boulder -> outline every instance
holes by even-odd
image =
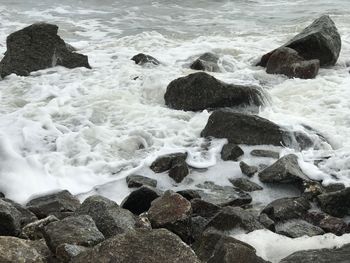
[[[32,212],[40,219],[44,218],[50,215],[54,215],[60,219],[65,217],[67,213],[71,213],[75,211],[80,205],[80,201],[75,197],[67,190],[64,190],[59,192],[50,194],[35,198],[29,201],[26,205],[27,209],[28,209]]]
[[[238,161],[240,157],[244,155],[244,151],[238,146],[234,144],[230,143],[224,145],[221,152],[221,156],[222,160],[227,161],[231,160],[232,161]]]
[[[270,230],[271,231],[275,232],[275,222],[266,215],[267,214],[261,213],[259,216],[258,221],[259,219],[259,221],[265,228]]]
[[[151,205],[151,202],[162,195],[162,192],[156,189],[150,187],[144,186],[132,192],[122,201],[121,206],[121,207],[130,211],[134,214],[139,215],[144,212],[148,211]]]
[[[34,240],[38,240],[43,238],[43,236],[42,232],[45,226],[51,223],[59,220],[58,218],[52,215],[49,216],[43,219],[30,223],[23,227],[21,234],[21,237],[27,239]]]
[[[221,209],[220,206],[218,206],[209,202],[202,200],[198,198],[195,198],[191,200],[191,204],[193,213],[193,216],[200,216],[206,218],[210,218],[212,217]]]
[[[123,233],[130,230],[135,228],[136,219],[134,215],[128,210],[122,208],[118,206],[118,204],[104,197],[98,195],[94,195],[87,198],[82,204],[75,212],[78,215],[89,215],[94,221],[99,231],[107,238],[111,237],[118,234]]]
[[[0,198],[5,198],[5,194],[1,192],[0,193]]]
[[[20,234],[21,228],[21,213],[11,204],[1,199],[0,200],[0,235],[3,236],[17,236]]]
[[[350,215],[350,187],[341,190],[333,192],[327,193],[322,194],[317,197],[317,200],[322,210],[323,211],[333,216],[339,217],[343,217],[347,215]]]
[[[199,216],[192,216],[191,220],[192,224],[191,229],[192,233],[192,237],[194,241],[199,240],[207,225],[209,221],[209,220],[203,217]]]
[[[202,55],[197,59],[190,65],[190,68],[195,70],[199,70],[211,72],[219,72],[220,70],[218,63],[219,57],[212,53],[208,52]]]
[[[249,192],[257,191],[259,190],[263,190],[263,187],[253,182],[248,179],[244,178],[238,178],[236,179],[229,179],[230,182],[236,187],[244,191]]]
[[[323,249],[306,250],[294,252],[294,253],[281,260],[280,263],[315,263],[313,262],[322,263],[336,262],[339,263],[345,263],[349,262],[350,252],[350,244],[347,244],[339,248]]]
[[[148,211],[148,217],[150,221],[153,228],[165,228],[171,231],[181,237],[181,239],[188,243],[191,242],[191,218],[192,212],[191,203],[186,199],[180,195],[171,191],[166,191],[163,196],[158,198],[152,202],[150,209]]]
[[[165,103],[168,107],[179,110],[192,111],[201,111],[207,109],[230,107],[262,106],[264,104],[263,93],[258,87],[227,84],[218,80],[214,77],[204,72],[199,72],[173,80],[167,87],[165,95],[164,94]]]
[[[176,183],[181,183],[184,178],[189,174],[189,169],[187,164],[184,160],[183,162],[175,163],[177,164],[173,165],[169,171],[169,177],[173,179]]]
[[[5,198],[2,199],[2,200],[9,203],[18,210],[21,214],[20,222],[21,226],[22,227],[37,220],[39,220],[38,219],[35,214],[30,211],[19,204],[9,199]]]
[[[171,169],[176,164],[185,162],[187,158],[187,153],[171,153],[173,154],[169,154],[158,157],[155,161],[151,164],[150,169],[156,173],[161,173]]]
[[[242,173],[250,177],[251,177],[256,173],[258,172],[258,167],[254,166],[251,166],[246,163],[242,161],[239,164],[240,168]]]
[[[28,76],[30,72],[48,68],[58,65],[69,68],[82,67],[91,68],[88,62],[88,56],[73,52],[67,48],[66,44],[57,34],[58,26],[46,23],[36,23],[24,28],[9,35],[6,42],[7,50],[4,57],[0,63],[0,76],[3,78],[8,75],[14,73],[21,76]]]
[[[279,159],[279,153],[274,151],[269,150],[255,149],[250,152],[251,155],[257,157],[263,157],[268,158]]]
[[[191,248],[181,241],[181,239],[174,234],[165,229],[159,229],[149,230],[139,229],[137,230],[118,235],[107,240],[96,246],[92,249],[72,259],[71,263],[104,263],[108,262],[123,263],[142,263],[146,262],[153,263],[201,263]]]
[[[148,64],[159,65],[160,63],[157,59],[149,55],[143,54],[144,53],[139,53],[131,58],[136,64],[141,65]]]
[[[198,198],[200,199],[201,197],[199,193],[195,190],[191,189],[187,189],[185,190],[181,190],[176,192],[181,195],[189,201],[191,201],[193,199]]]
[[[47,244],[50,249],[53,253],[56,253],[56,249],[59,245],[67,243],[68,244],[79,245],[89,247],[93,246],[103,241],[104,237],[102,233],[98,230],[93,220],[90,216],[86,215],[80,215],[78,216],[71,216],[64,219],[60,221],[49,223],[44,229],[43,234]]]
[[[56,256],[62,263],[66,263],[70,262],[73,258],[86,251],[87,249],[86,247],[77,245],[68,244],[64,243],[64,244],[59,245],[56,250]]]
[[[319,227],[313,225],[303,220],[297,219],[292,219],[294,220],[290,220],[276,224],[275,227],[275,232],[281,235],[284,235],[293,238],[301,237],[307,235],[305,236],[310,236],[310,237],[318,235],[323,235],[325,232]]]
[[[303,59],[307,60],[318,59],[321,67],[335,65],[340,53],[341,47],[341,39],[337,29],[334,23],[328,15],[324,15],[317,19],[310,25],[284,45],[281,47],[287,47],[295,50]],[[257,66],[266,66],[270,58],[276,50],[273,50],[263,56]]]
[[[143,186],[157,187],[157,180],[152,179],[144,176],[138,175],[130,175],[126,177],[126,181],[129,188],[135,188]]]
[[[334,184],[330,184],[326,186],[323,186],[323,189],[324,191],[329,193],[330,192],[334,192],[338,191],[343,190],[346,188],[344,184],[342,183],[332,183]]]

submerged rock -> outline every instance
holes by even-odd
[[[12,73],[23,76],[28,76],[30,72],[48,68],[58,65],[69,68],[82,67],[91,68],[88,62],[88,56],[73,52],[67,48],[66,44],[57,34],[58,28],[56,25],[45,23],[36,23],[24,28],[9,35],[6,42],[7,50],[4,57],[0,63],[0,75],[2,78]]]
[[[229,84],[220,81],[204,72],[198,72],[172,81],[168,86],[165,95],[164,94],[165,103],[168,107],[179,110],[192,111],[199,111],[207,109],[230,107],[253,106],[260,106],[264,104],[262,91],[259,88],[251,86],[245,86]]]
[[[242,161],[239,164],[240,168],[242,173],[250,177],[251,177],[256,173],[258,172],[258,167],[254,166],[251,166],[246,163]]]
[[[161,156],[160,156],[151,164],[150,169],[156,173],[161,173],[171,169],[176,164],[185,162],[187,158],[187,153],[171,153],[173,154],[169,154]]]
[[[310,236],[310,237],[318,235],[323,235],[325,232],[319,227],[313,225],[303,220],[297,219],[293,219],[295,220],[290,220],[276,224],[275,229],[276,233],[287,236],[293,238],[301,237],[307,235],[305,236]]]
[[[129,188],[140,187],[146,185],[146,186],[155,187],[157,186],[157,180],[152,179],[144,176],[138,175],[130,175],[126,177],[126,181],[128,185]]]
[[[222,160],[227,161],[229,160],[234,161],[238,161],[241,156],[244,155],[244,151],[238,146],[234,144],[230,143],[224,145],[221,152],[221,156]]]
[[[155,65],[159,65],[160,63],[157,59],[149,55],[143,54],[144,53],[139,53],[131,58],[135,63],[139,65],[143,65],[149,63]]]
[[[0,235],[3,236],[18,236],[21,230],[21,222],[20,224],[21,217],[21,213],[11,204],[1,199],[0,200]]]
[[[334,192],[326,193],[322,194],[317,197],[317,200],[322,210],[323,211],[331,215],[338,217],[342,217],[346,215],[350,215],[350,187],[349,187],[342,190]]]
[[[244,191],[249,192],[257,191],[259,190],[263,190],[263,187],[253,182],[248,179],[244,178],[238,178],[236,179],[229,179],[230,182],[236,187]]]
[[[279,159],[279,153],[274,151],[268,150],[255,149],[250,152],[251,155],[257,157],[264,157],[268,158]]]
[[[202,55],[191,64],[190,68],[196,70],[201,70],[211,72],[219,72],[220,70],[218,64],[219,57],[212,53],[208,52]]]

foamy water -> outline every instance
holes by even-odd
[[[30,196],[58,189],[67,189],[83,198],[91,193],[99,193],[119,202],[129,193],[124,177],[131,173],[138,172],[158,180],[160,189],[194,187],[199,181],[212,180],[221,185],[229,185],[228,178],[242,176],[237,163],[221,161],[218,155],[225,140],[216,140],[207,151],[201,147],[204,141],[199,135],[211,113],[206,111],[197,113],[172,110],[165,107],[163,96],[169,81],[194,72],[187,67],[197,55],[210,51],[220,55],[219,64],[222,72],[212,74],[219,79],[231,83],[260,85],[270,96],[271,103],[258,114],[286,127],[305,131],[304,125],[310,126],[329,141],[318,148],[298,153],[300,164],[307,175],[324,183],[341,182],[350,187],[350,77],[347,66],[350,61],[350,3],[346,0],[327,1],[323,0],[313,2],[301,0],[291,1],[246,0],[232,1],[127,1],[95,0],[75,1],[63,0],[59,2],[51,0],[30,3],[26,1],[0,0],[0,55],[6,51],[6,36],[12,32],[37,21],[45,21],[59,25],[59,35],[84,54],[88,55],[92,70],[81,68],[71,70],[60,67],[34,72],[28,77],[10,76],[0,82],[0,188],[8,197],[24,203]],[[290,79],[280,76],[266,74],[264,69],[252,66],[260,56],[284,43],[322,14],[329,14],[336,23],[342,38],[342,50],[337,65],[329,69],[322,69],[315,80]],[[186,150],[189,154],[188,162],[195,168],[210,168],[206,172],[194,170],[182,184],[176,184],[165,174],[155,175],[147,167],[159,154]],[[264,194],[253,194],[254,203],[266,203],[283,196],[297,195],[291,189],[273,190],[265,185]],[[140,67],[129,59],[140,51],[149,54],[161,61],[161,66]],[[244,161],[250,164],[273,163],[272,159],[252,158],[249,153],[254,147],[242,146],[245,151]],[[294,151],[281,147],[272,147],[283,155]],[[328,158],[317,167],[313,165],[314,160]]]

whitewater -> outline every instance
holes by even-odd
[[[82,200],[91,194],[101,194],[119,203],[130,193],[125,181],[127,175],[136,173],[157,179],[159,189],[187,189],[210,179],[220,185],[230,185],[228,178],[242,176],[238,163],[220,160],[220,151],[226,140],[214,140],[209,149],[204,148],[205,140],[199,136],[211,113],[207,111],[191,112],[173,110],[166,107],[163,96],[170,81],[194,72],[188,67],[194,59],[206,52],[213,52],[219,56],[220,73],[210,73],[218,79],[230,83],[261,86],[266,92],[268,103],[257,114],[285,127],[310,133],[309,127],[327,139],[315,149],[299,152],[283,147],[261,146],[260,149],[274,149],[282,155],[296,153],[303,170],[310,178],[323,181],[325,185],[336,182],[350,186],[350,2],[346,0],[325,1],[289,0],[272,1],[268,0],[205,1],[95,0],[75,1],[67,0],[55,1],[51,0],[35,1],[0,0],[0,60],[6,50],[6,37],[11,33],[35,22],[45,21],[59,26],[59,35],[81,53],[87,55],[92,69],[55,67],[31,73],[29,77],[11,75],[0,81],[0,189],[8,198],[24,203],[33,196],[60,189],[67,189]],[[337,27],[342,39],[342,49],[337,64],[330,68],[322,68],[315,80],[290,79],[281,75],[268,75],[263,68],[253,66],[262,55],[283,44],[324,13],[330,15]],[[350,234],[337,237],[329,234],[317,237],[292,239],[264,230],[232,234],[257,248],[258,255],[275,262],[296,250],[308,248],[331,247],[350,242]],[[148,167],[157,156],[178,151],[188,153],[187,163],[196,169],[182,183],[176,184],[165,174],[154,174]],[[251,194],[254,202],[264,204],[281,197],[298,195],[293,189],[273,189],[265,185],[263,192]],[[130,58],[140,52],[154,56],[162,63],[158,66],[138,66]],[[250,158],[249,151],[258,147],[241,145],[245,153],[243,160],[249,164],[272,164],[275,160],[267,158]],[[283,243],[279,248],[273,247],[275,241]],[[254,182],[261,184],[255,177]]]

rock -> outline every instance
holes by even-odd
[[[67,244],[62,244],[58,246],[56,250],[56,256],[62,263],[66,263],[70,262],[73,258],[86,251],[87,249],[86,247],[77,245]]]
[[[187,155],[187,153],[171,153],[173,154],[169,154],[158,157],[155,161],[151,164],[150,169],[156,173],[161,173],[171,169],[172,167],[178,163],[182,163],[182,162],[186,161]]]
[[[18,236],[21,230],[21,213],[11,204],[7,202],[6,202],[2,199],[0,199],[0,235],[3,236]]]
[[[130,211],[134,214],[138,215],[144,212],[148,211],[151,205],[151,202],[162,195],[160,191],[150,187],[144,186],[132,192],[122,201],[121,206],[121,207]]]
[[[156,180],[146,177],[139,175],[130,175],[126,177],[126,181],[128,185],[129,188],[140,187],[145,185],[146,186],[154,187],[154,189],[157,185],[157,180]]]
[[[192,232],[192,236],[194,240],[194,241],[199,240],[209,221],[209,220],[203,217],[199,216],[192,216],[191,220],[192,222],[192,229],[191,227]]]
[[[250,177],[251,177],[256,173],[258,172],[258,168],[255,166],[251,166],[246,163],[242,161],[239,164],[240,168],[242,173]]]
[[[181,239],[188,243],[191,242],[191,218],[192,212],[191,203],[186,199],[180,195],[171,191],[166,191],[163,196],[158,198],[152,202],[150,209],[148,211],[148,217],[151,223],[153,228],[165,228],[171,231],[181,237]]]
[[[260,214],[258,219],[259,221],[265,228],[270,230],[271,231],[275,232],[275,222],[266,215],[267,214],[261,213],[263,214]]]
[[[132,213],[128,210],[122,208],[118,206],[118,204],[106,198],[101,196],[96,195],[88,197],[76,211],[76,215],[89,215],[94,221],[99,231],[107,238],[111,237],[115,235],[120,234],[135,228],[136,219]]]
[[[252,198],[249,194],[244,192],[239,189],[233,187],[227,186],[221,186],[217,185],[209,181],[207,181],[202,184],[195,185],[196,187],[204,189],[204,191],[198,191],[204,201],[223,207],[226,206],[239,206],[251,203]]]
[[[220,70],[218,65],[218,61],[219,59],[215,54],[208,52],[202,55],[191,64],[190,68],[196,70],[201,70],[211,72],[219,72]]]
[[[128,232],[108,239],[92,249],[81,254],[72,260],[71,263],[104,263],[108,262],[123,263],[142,263],[147,262],[154,263],[201,263],[191,248],[181,241],[181,239],[174,234],[165,229],[159,229],[149,230],[139,229],[137,230]]]
[[[23,227],[21,234],[21,237],[26,239],[35,240],[42,239],[43,237],[42,232],[45,226],[52,222],[58,221],[60,220],[56,217],[52,215],[49,216],[43,219],[30,223]]]
[[[213,227],[218,230],[223,231],[227,231],[232,230],[236,228],[241,228],[249,232],[260,229],[263,229],[264,227],[258,220],[258,218],[252,213],[239,207],[232,207],[228,206],[221,209],[208,223],[207,227]]]
[[[7,50],[4,57],[0,63],[0,76],[3,78],[12,73],[22,76],[28,76],[30,72],[48,68],[58,65],[69,68],[82,67],[91,68],[88,62],[88,57],[78,53],[72,52],[67,48],[66,44],[57,34],[58,28],[56,25],[44,23],[36,23],[24,28],[9,35],[6,42]]]
[[[199,193],[195,190],[189,189],[185,190],[181,190],[176,192],[185,198],[189,201],[190,201],[195,198],[199,198],[200,199],[201,197]]]
[[[249,179],[243,178],[239,178],[235,179],[229,179],[230,182],[236,187],[244,191],[249,192],[261,190],[263,190],[263,188],[259,185],[255,183],[250,181]]]
[[[216,205],[200,199],[198,198],[196,198],[191,200],[191,204],[193,212],[193,216],[197,215],[205,218],[210,218],[214,216],[221,208],[220,207]]]
[[[187,76],[176,79],[169,83],[165,95],[164,94],[165,103],[168,107],[179,110],[192,111],[201,111],[207,109],[230,107],[253,106],[262,106],[264,103],[263,95],[261,91],[258,87],[227,84],[218,80],[214,77],[204,72],[198,72]]]
[[[312,141],[305,138],[306,135],[294,132],[290,132],[285,130],[276,124],[268,120],[255,115],[243,114],[245,113],[232,112],[221,110],[217,110],[212,113],[204,129],[201,133],[202,137],[226,138],[230,143],[252,145],[273,145],[278,146],[285,145],[289,147],[305,149],[313,145]]]
[[[28,224],[38,220],[38,219],[34,213],[23,207],[19,204],[9,199],[5,198],[2,199],[2,200],[9,203],[18,210],[21,214],[20,222],[21,226],[22,227]]]
[[[325,15],[317,19],[310,25],[288,42],[283,47],[291,48],[297,51],[300,56],[306,60],[319,59],[321,67],[335,65],[340,53],[341,47],[341,39],[337,29],[334,23],[329,16]],[[258,65],[265,67],[275,50],[264,55]]]
[[[178,163],[172,166],[170,170],[169,171],[169,177],[170,177],[177,183],[181,183],[184,178],[189,174],[189,169],[187,164],[184,160],[183,162]]]
[[[158,60],[153,57],[152,56],[141,53],[139,53],[131,58],[136,64],[140,65],[149,64],[158,65],[161,63]]]
[[[289,184],[294,183],[301,184],[305,181],[309,181],[308,177],[303,173],[298,163],[298,157],[292,153],[288,155],[284,156],[277,161],[273,164],[259,173],[258,175],[261,181],[265,183],[272,183]]]
[[[90,216],[86,215],[80,215],[78,216],[74,216],[68,217],[60,221],[49,223],[44,229],[43,234],[47,244],[51,251],[55,253],[58,246],[65,243],[69,244],[78,245],[89,247],[93,246],[103,241],[104,237],[102,233],[98,230],[93,220]]]
[[[269,150],[265,150],[255,149],[250,152],[251,155],[257,157],[264,157],[268,158],[279,159],[279,153],[274,151]]]
[[[334,192],[326,193],[322,194],[317,197],[317,200],[321,208],[321,210],[333,216],[339,217],[343,217],[347,215],[350,215],[350,187],[349,187],[342,190]]]
[[[348,232],[348,227],[347,223],[342,220],[342,219],[328,215],[322,212],[315,211],[311,211],[305,216],[305,220],[321,228],[327,233],[332,233],[336,235],[340,236]]]
[[[37,251],[42,257],[44,261],[44,262],[51,263],[60,263],[55,256],[48,247],[45,241],[45,239],[40,239],[38,240],[27,240],[27,243],[32,247],[36,249]]]
[[[310,250],[298,251],[288,256],[280,261],[280,263],[315,263],[313,262],[322,263],[336,262],[339,263],[345,263],[349,262],[350,252],[350,244],[347,244],[339,248],[333,249],[318,249]]]
[[[35,198],[29,201],[26,205],[28,209],[32,212],[40,219],[44,218],[50,215],[54,215],[60,219],[64,217],[66,212],[74,212],[80,205],[80,201],[69,192],[69,191],[65,190],[59,192]]]
[[[344,184],[342,183],[333,183],[335,184],[330,184],[326,186],[323,186],[323,188],[326,192],[331,193],[329,192],[334,192],[338,191],[343,190],[346,188]]]
[[[5,194],[1,192],[0,193],[0,198],[5,198]]]
[[[316,59],[305,61],[302,57],[298,55],[298,52],[293,49],[286,47],[282,47],[275,50],[270,57],[267,63],[266,68],[266,72],[270,74],[281,74],[285,75],[290,78],[312,79],[316,77],[318,73],[320,66],[320,60]]]
[[[270,218],[276,222],[299,218],[303,218],[311,207],[309,202],[305,199],[301,197],[289,197],[287,198],[283,198],[275,200],[269,204],[263,209],[261,213],[264,213]]]
[[[322,229],[307,222],[303,220],[297,219],[292,219],[294,220],[290,220],[276,224],[275,229],[276,233],[287,236],[293,238],[301,237],[307,235],[305,236],[310,236],[310,237],[318,235],[322,235],[325,233]]]
[[[221,156],[222,160],[227,161],[229,160],[234,161],[238,161],[239,158],[244,155],[244,153],[242,149],[238,146],[234,144],[230,143],[224,145],[221,152]]]
[[[44,263],[46,262],[41,254],[32,246],[30,241],[25,240],[14,237],[10,237],[0,236],[0,262],[7,263]]]

